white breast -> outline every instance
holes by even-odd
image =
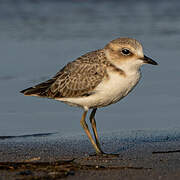
[[[107,106],[108,105],[114,103],[118,101],[127,95],[135,86],[138,82],[140,78],[140,73],[141,72],[137,71],[134,73],[128,74],[125,76],[123,76],[116,72],[111,72],[108,72],[109,78],[102,81],[95,89],[95,94],[92,95],[87,97],[71,98],[60,98],[59,100],[64,102],[70,105],[83,107],[85,109]]]
[[[96,88],[97,93],[99,97],[99,102],[100,100],[99,106],[105,106],[114,103],[118,101],[127,95],[135,86],[138,82],[140,78],[140,73],[138,72],[128,75],[128,73],[125,77],[116,72],[110,72],[109,75],[109,80],[102,83]]]

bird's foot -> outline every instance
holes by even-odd
[[[93,154],[88,155],[91,157],[105,157],[109,158],[114,157],[119,157],[119,154],[115,154],[111,153],[113,154],[110,153],[110,154],[103,152],[99,153],[99,151],[97,154],[97,152]]]

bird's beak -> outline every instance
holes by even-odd
[[[143,59],[142,57],[141,59],[142,59],[144,63],[155,65],[158,65],[158,63],[150,58],[144,55]]]

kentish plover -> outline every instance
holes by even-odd
[[[103,107],[117,102],[127,95],[136,85],[139,81],[141,76],[140,67],[144,64],[149,64],[158,65],[155,61],[148,57],[143,54],[143,49],[141,44],[137,40],[129,38],[118,38],[110,42],[102,49],[90,52],[84,55],[69,63],[60,70],[55,76],[48,80],[39,84],[29,88],[21,91],[24,95],[31,96],[35,96],[51,98],[68,104],[72,106],[77,106],[83,108],[84,112],[80,121],[80,122],[93,146],[95,149],[97,154],[103,154],[99,141],[97,132],[95,119],[95,115],[97,108]],[[90,115],[90,120],[94,136],[94,140],[85,121],[86,115],[89,109],[93,109]]]

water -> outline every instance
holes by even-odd
[[[126,36],[136,38],[143,44],[145,54],[151,57],[159,63],[159,66],[155,66],[147,65],[142,68],[143,77],[135,90],[119,103],[98,110],[96,118],[99,131],[106,132],[125,130],[159,129],[180,128],[180,78],[180,62],[179,58],[180,30],[180,2],[176,0],[172,2],[167,0],[163,1],[150,1],[146,0],[142,1],[107,1],[103,0],[95,1],[80,1],[36,0],[0,0],[0,66],[0,136],[16,136],[24,134],[47,133],[61,132],[65,134],[74,134],[83,133],[79,123],[82,111],[81,109],[70,107],[62,103],[47,99],[31,97],[24,97],[19,91],[47,79],[52,76],[64,65],[68,62],[89,51],[101,48],[109,41],[118,37]]]

